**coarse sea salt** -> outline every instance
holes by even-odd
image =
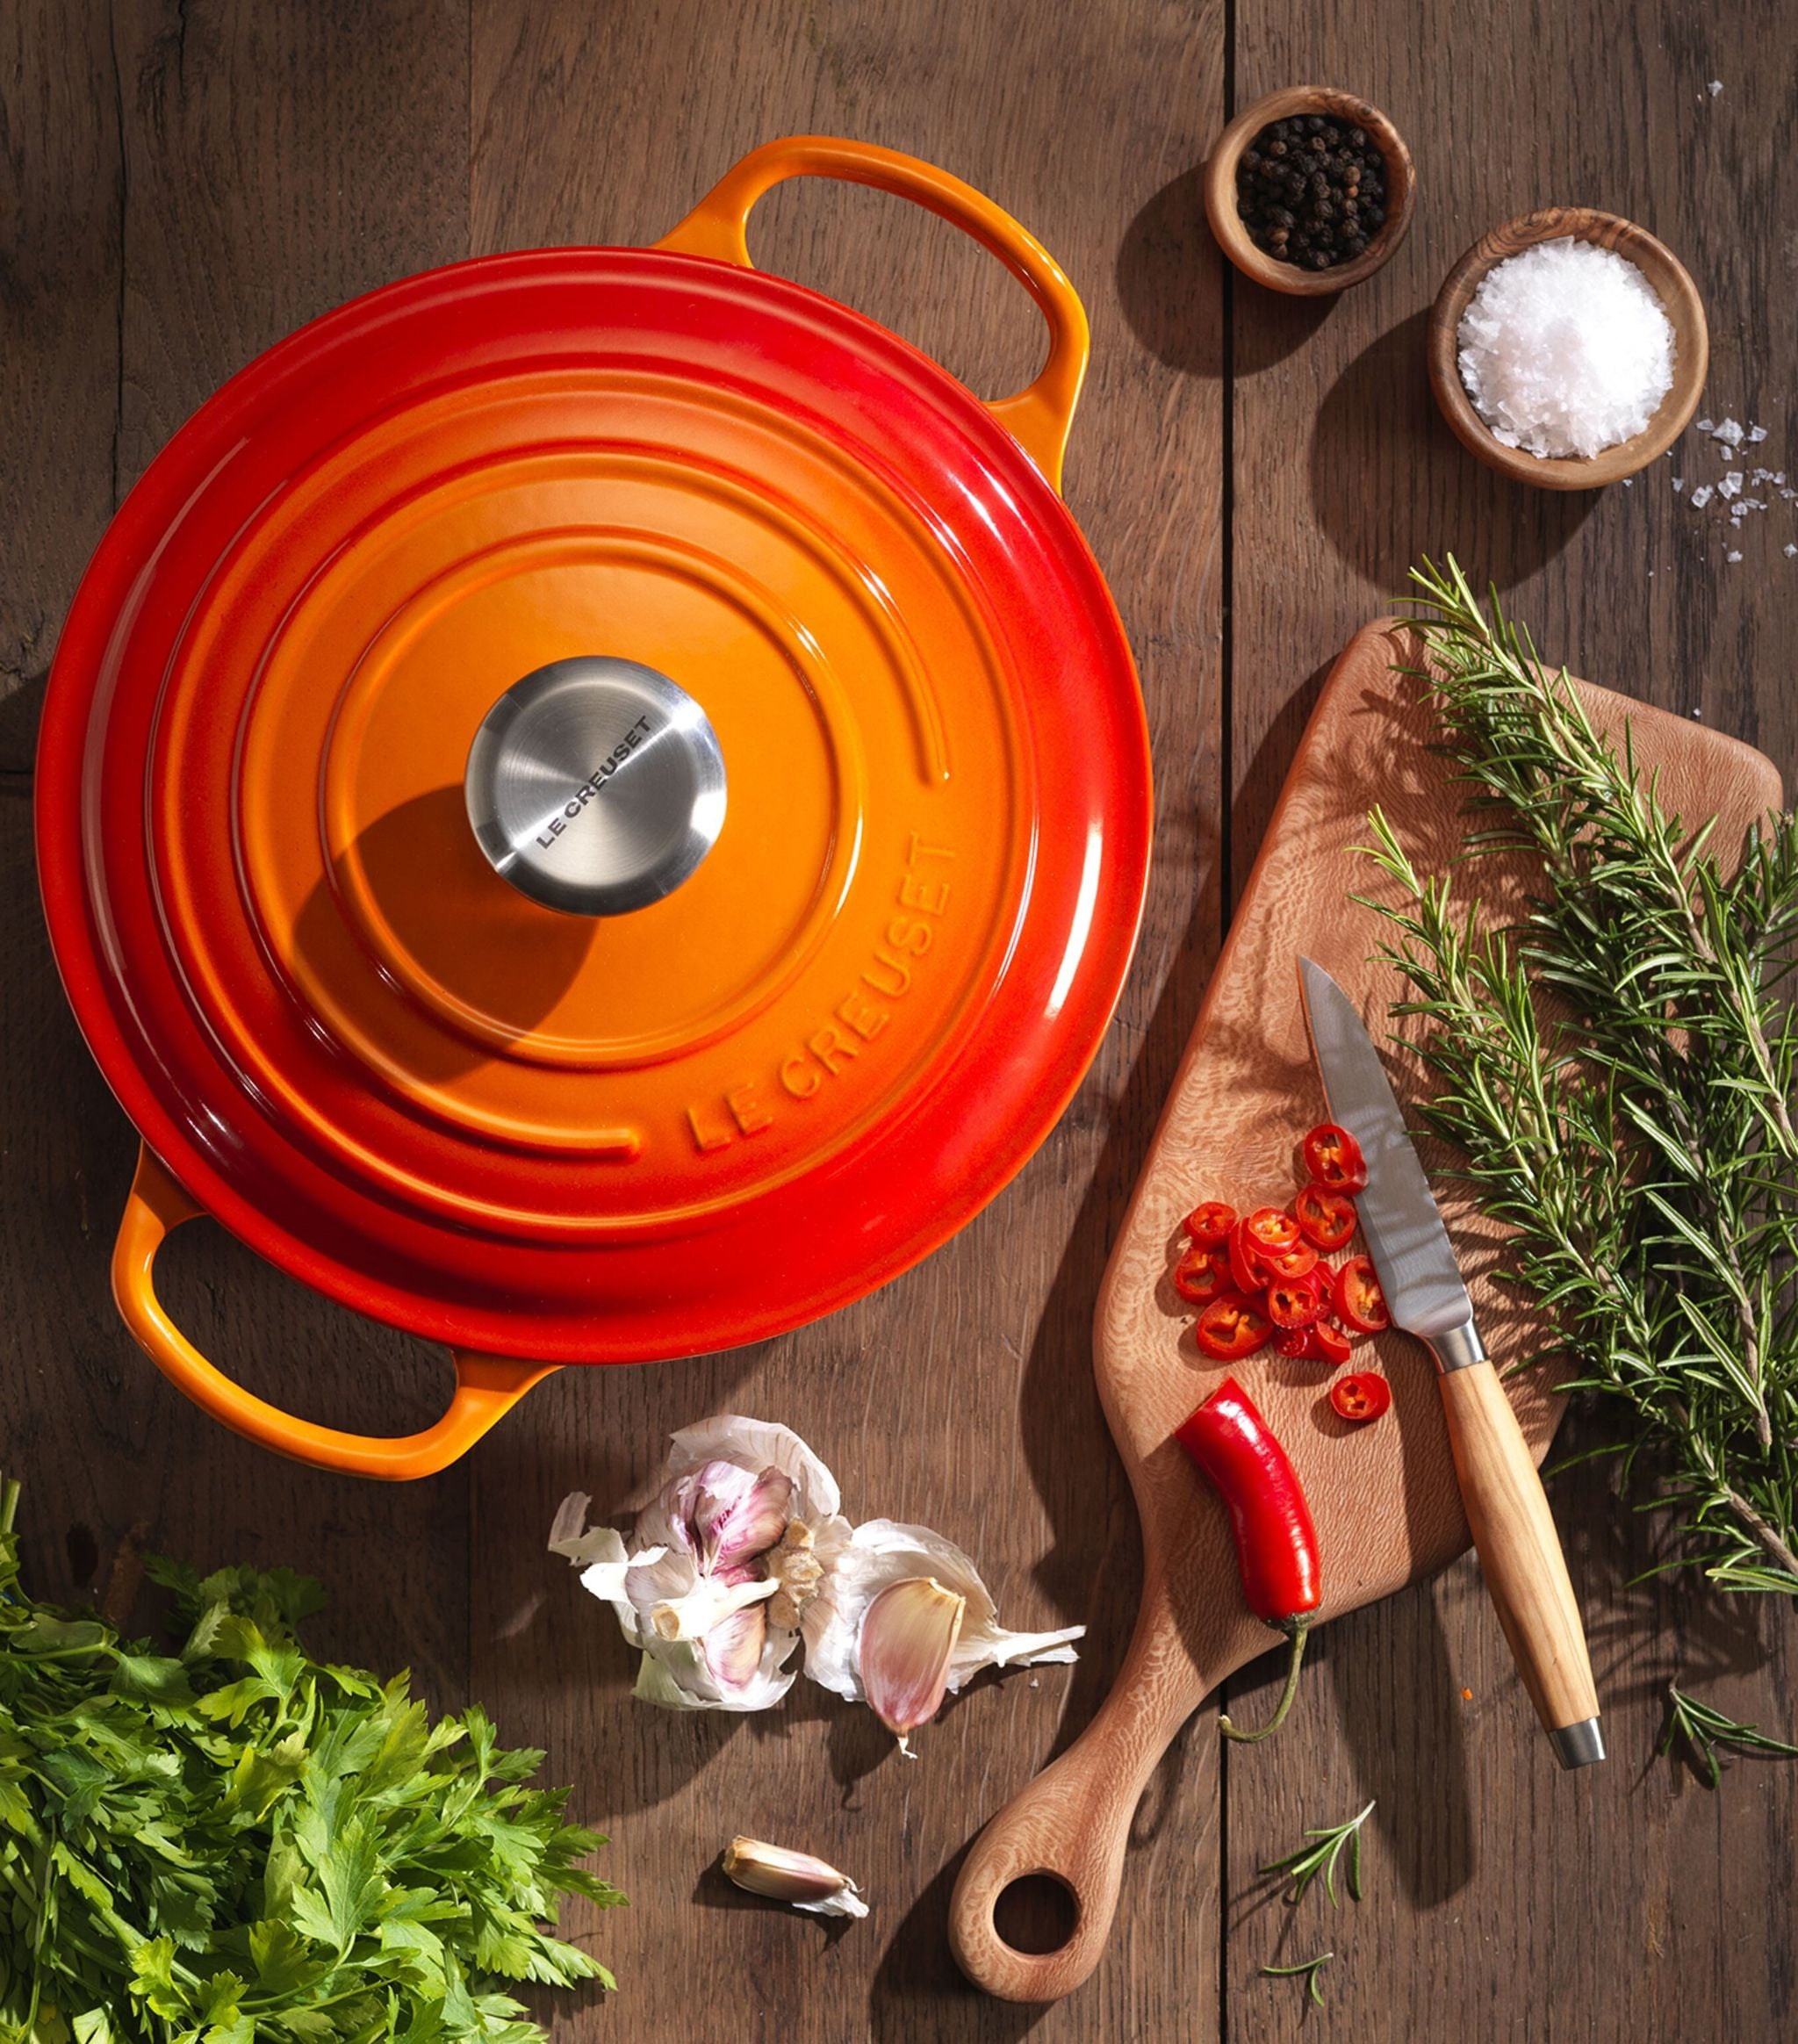
[[[1569,237],[1532,246],[1492,268],[1473,294],[1457,327],[1458,367],[1469,396],[1498,441],[1543,458],[1591,457],[1643,430],[1673,382],[1674,335],[1658,299],[1639,269],[1615,253]]]

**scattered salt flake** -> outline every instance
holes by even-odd
[[[1700,432],[1708,434],[1714,430],[1714,422],[1709,417],[1703,417],[1697,421],[1695,429]]]
[[[1757,444],[1765,441],[1768,436],[1768,429],[1763,425],[1754,424],[1750,426],[1747,435],[1747,442],[1751,444]]]
[[[1676,477],[1672,479],[1672,487],[1676,493],[1684,488],[1684,478]]]
[[[1787,542],[1782,550],[1786,558],[1798,558],[1798,543]]]
[[[1723,421],[1713,428],[1714,437],[1733,446],[1743,441],[1744,428],[1740,422],[1730,417],[1726,416]]]
[[[1726,561],[1732,563],[1738,563],[1743,559],[1743,554],[1738,551],[1730,551],[1726,553]]]
[[[1712,486],[1706,484],[1696,488],[1692,492],[1688,501],[1693,508],[1701,509],[1709,502],[1715,493]]]
[[[1726,473],[1718,486],[1718,493],[1725,499],[1732,498],[1738,494],[1742,487],[1744,479],[1742,471],[1731,470]]]
[[[1723,89],[1722,82],[1719,80],[1712,80],[1708,83],[1707,89],[1708,95],[1714,98],[1721,93]]]
[[[1622,480],[1623,488],[1629,488],[1633,486],[1633,479],[1624,477]]]
[[[1639,269],[1613,251],[1566,237],[1533,246],[1497,264],[1483,278],[1462,317],[1457,331],[1458,368],[1468,394],[1497,441],[1541,457],[1589,457],[1643,431],[1672,385],[1675,337],[1659,300]]]

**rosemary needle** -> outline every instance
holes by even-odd
[[[1271,1977],[1305,1977],[1310,1999],[1320,2007],[1325,2005],[1320,1978],[1320,1969],[1334,1957],[1334,1951],[1327,1951],[1312,1960],[1292,1966],[1263,1965],[1260,1969],[1262,1975]]]
[[[1307,1830],[1305,1836],[1316,1843],[1301,1847],[1283,1859],[1260,1868],[1262,1875],[1289,1875],[1292,1884],[1286,1897],[1289,1904],[1296,1906],[1311,1883],[1321,1875],[1331,1907],[1338,1906],[1334,1883],[1336,1866],[1347,1849],[1347,1888],[1353,1899],[1361,1900],[1361,1832],[1365,1820],[1376,1805],[1372,1800],[1356,1816],[1337,1825]]]
[[[1681,1691],[1672,1681],[1667,1684],[1668,1716],[1656,1751],[1662,1755],[1671,1752],[1677,1738],[1684,1738],[1713,1789],[1719,1785],[1721,1772],[1717,1749],[1722,1746],[1739,1753],[1761,1753],[1774,1757],[1798,1757],[1798,1747],[1760,1733],[1755,1725],[1737,1721]]]

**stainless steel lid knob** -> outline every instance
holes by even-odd
[[[664,674],[638,663],[615,658],[578,656],[529,673],[499,698],[477,731],[468,758],[464,785],[470,821],[482,850],[497,872],[534,901],[571,913],[608,917],[643,908],[669,894],[695,870],[716,840],[725,816],[726,784],[723,757],[712,726],[697,702]]]

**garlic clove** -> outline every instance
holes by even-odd
[[[802,1439],[785,1426],[735,1414],[720,1414],[676,1431],[672,1437],[668,1469],[675,1478],[715,1460],[726,1460],[754,1473],[768,1468],[779,1470],[791,1479],[795,1488],[789,1516],[798,1516],[816,1525],[838,1516],[841,1495],[834,1476]]]
[[[744,1890],[788,1903],[798,1909],[823,1915],[860,1918],[867,1915],[867,1904],[860,1899],[856,1882],[816,1857],[738,1835],[725,1848],[721,1868],[727,1878]]]
[[[694,1525],[703,1568],[717,1572],[752,1560],[777,1545],[787,1529],[795,1486],[789,1476],[772,1466],[752,1475],[727,1462],[712,1461],[702,1467],[701,1492],[694,1508]]]
[[[767,1642],[768,1627],[765,1605],[759,1603],[740,1609],[711,1625],[699,1643],[708,1671],[727,1695],[749,1687],[759,1672]]]
[[[966,1600],[966,1608],[945,1681],[949,1693],[958,1692],[981,1668],[1072,1661],[1083,1626],[1036,1633],[1015,1633],[1001,1626],[989,1593],[969,1557],[953,1543],[926,1528],[877,1519],[862,1523],[834,1553],[823,1579],[800,1615],[806,1651],[805,1672],[811,1680],[851,1701],[867,1699],[861,1655],[865,1623],[876,1600],[894,1584],[926,1577]]]
[[[929,1576],[902,1580],[882,1590],[869,1605],[862,1623],[859,1641],[860,1676],[867,1701],[907,1753],[909,1733],[932,1719],[945,1695],[953,1656],[967,1609],[967,1599]]]

